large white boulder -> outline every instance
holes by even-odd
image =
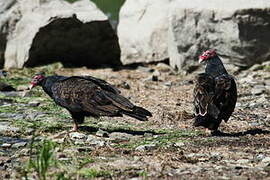
[[[168,30],[168,19],[167,17],[170,0],[126,0],[120,11],[119,20],[118,31],[119,42],[121,49],[121,60],[123,64],[142,63],[147,63],[156,61],[160,61],[168,58],[168,54],[167,50],[168,44],[167,40]]]
[[[104,64],[115,64],[119,63],[120,51],[117,37],[109,23],[108,19],[96,6],[96,5],[88,0],[82,0],[71,4],[62,0],[18,0],[5,14],[7,24],[12,24],[7,27],[9,30],[6,36],[5,63],[5,68],[20,68],[24,66],[30,66],[47,63],[54,61],[60,61],[71,64],[88,66]],[[18,20],[14,23],[10,23],[14,17]],[[7,0],[0,0],[0,4],[5,1]],[[0,35],[3,34],[0,30]]]
[[[202,51],[214,47],[226,63],[234,64],[238,66],[242,66],[247,67],[270,59],[270,0],[215,0],[175,0],[170,4],[169,17],[169,22],[168,49],[170,60],[170,65],[175,68],[188,71],[197,64],[198,56]]]

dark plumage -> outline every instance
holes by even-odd
[[[6,92],[7,91],[16,91],[16,89],[12,87],[12,86],[7,84],[3,82],[0,82],[0,91]],[[6,77],[7,75],[7,71],[3,70],[0,70],[0,78]]]
[[[199,62],[206,61],[206,66],[205,73],[201,73],[195,77],[194,99],[195,115],[196,115],[195,119],[194,126],[202,126],[211,130],[213,130],[213,133],[218,132],[217,130],[222,120],[227,122],[234,110],[237,99],[237,90],[235,81],[232,76],[228,74],[222,62],[214,50],[208,50],[203,53],[200,57]]]
[[[89,76],[74,76],[70,77],[60,76],[51,76],[45,77],[42,75],[35,75],[32,80],[30,89],[35,86],[38,85],[42,86],[43,90],[54,100],[56,104],[61,106],[67,109],[70,113],[74,121],[74,126],[73,130],[77,130],[79,124],[83,123],[85,116],[90,116],[97,117],[101,116],[120,117],[124,114],[135,118],[142,121],[146,121],[148,116],[152,116],[152,114],[144,108],[136,106],[133,104],[126,98],[121,95],[119,90],[110,84],[103,80]]]

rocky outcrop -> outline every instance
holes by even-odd
[[[9,10],[16,2],[16,0],[0,0],[0,67],[1,69],[4,63],[4,56],[7,40],[7,36],[10,30],[9,28],[8,28],[10,24],[12,24],[13,19],[10,18],[10,15],[11,11]]]
[[[256,63],[260,63],[270,59],[270,1],[266,0],[229,0],[225,2],[222,0],[210,0],[206,2],[202,0],[141,0],[137,1],[131,0],[127,0],[121,10],[120,15],[120,21],[118,29],[119,40],[121,48],[121,60],[124,64],[128,64],[142,62],[144,63],[164,60],[169,58],[171,66],[182,71],[193,71],[198,65],[197,60],[198,55],[203,51],[210,48],[215,48],[225,63],[228,63],[243,67],[249,67]]]
[[[203,0],[176,0],[171,3],[169,13],[169,37],[168,50],[170,59],[170,63],[172,67],[187,71],[197,63],[198,55],[204,50],[211,48],[215,48],[226,63],[235,64],[233,65],[248,67],[254,64],[263,62],[270,59],[270,1],[266,0],[229,0],[225,1],[221,0],[208,0],[207,2]]]
[[[7,40],[5,50],[5,68],[20,68],[24,66],[31,66],[48,63],[55,61],[60,61],[66,64],[90,66],[105,64],[120,64],[120,50],[117,37],[110,24],[107,18],[93,3],[88,0],[79,1],[72,4],[62,0],[18,0],[9,10],[4,13],[6,18],[6,24],[9,24],[8,29],[8,33],[4,34],[2,29],[0,37],[4,35]],[[12,19],[16,19],[15,23],[11,23]],[[0,0],[4,2],[5,0]]]
[[[118,30],[119,42],[121,49],[121,60],[123,64],[141,63],[145,63],[164,60],[168,58],[167,46],[168,18],[167,20],[168,7],[170,0],[126,0],[120,11]]]

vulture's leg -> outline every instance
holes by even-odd
[[[73,127],[71,131],[74,132],[78,131],[78,124],[74,119]]]
[[[78,113],[70,112],[73,120],[74,122],[73,127],[71,131],[75,131],[74,132],[78,131],[78,124],[82,124],[84,121],[84,115],[83,117],[82,113]]]

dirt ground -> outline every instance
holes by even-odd
[[[229,121],[221,124],[220,130],[225,133],[224,136],[211,136],[208,130],[193,127],[193,106],[192,102],[193,78],[196,73],[188,75],[179,75],[164,64],[157,64],[144,67],[128,68],[114,71],[110,68],[92,70],[84,68],[56,68],[52,70],[48,67],[42,67],[50,74],[56,73],[63,75],[89,75],[104,79],[119,88],[124,96],[129,98],[134,104],[144,107],[153,113],[149,121],[143,122],[127,117],[112,118],[104,117],[98,119],[88,118],[77,133],[67,133],[72,126],[72,120],[65,109],[55,106],[48,96],[39,88],[34,89],[31,95],[20,95],[1,94],[0,115],[0,151],[0,179],[42,179],[41,173],[35,165],[29,163],[30,155],[37,165],[40,152],[40,148],[44,147],[44,139],[48,140],[53,143],[52,154],[54,160],[48,160],[48,168],[44,170],[46,179],[136,179],[232,179],[236,180],[259,179],[270,179],[270,127],[270,103],[269,89],[270,72],[262,68],[255,71],[247,70],[235,74],[238,88],[238,101],[235,111]],[[4,80],[27,93],[20,85],[27,85],[33,74],[42,68],[10,72],[9,80]],[[10,123],[11,129],[1,130],[4,123]]]

